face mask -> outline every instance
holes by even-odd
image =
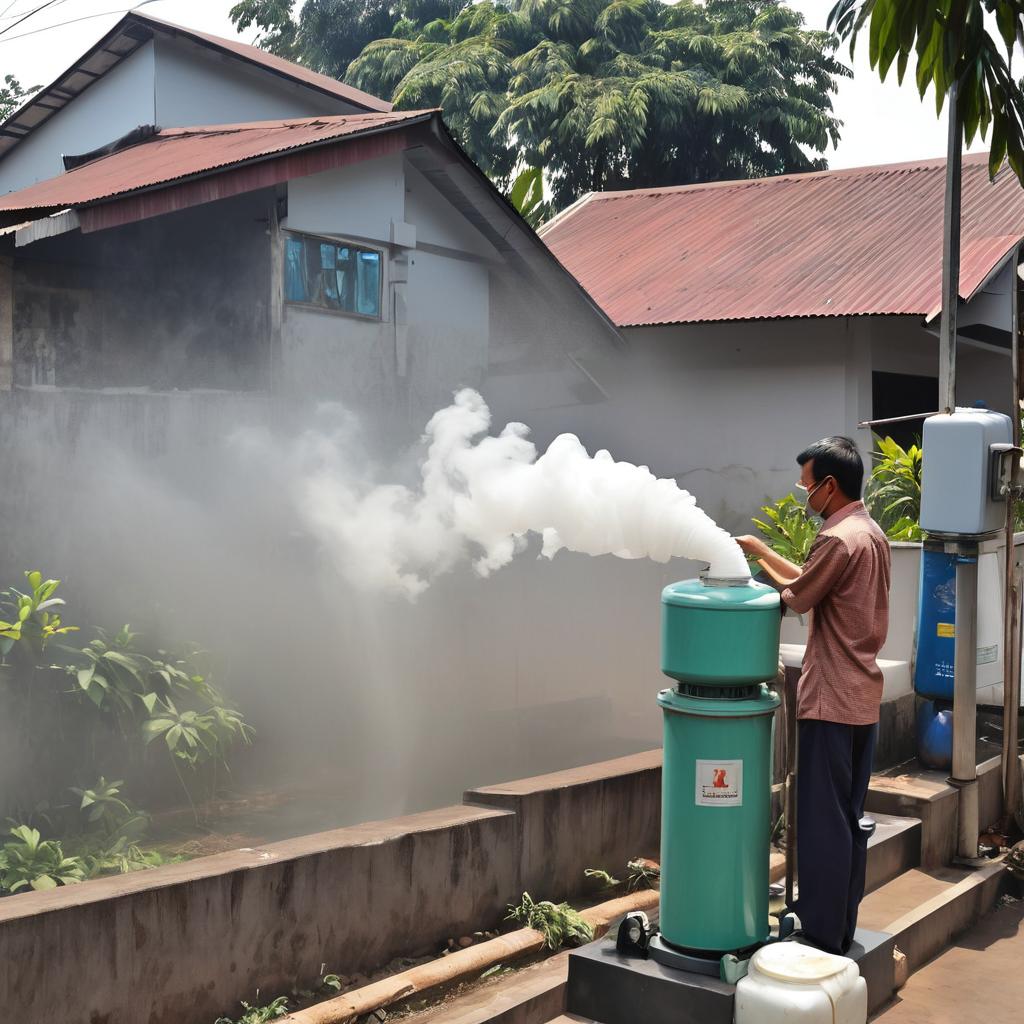
[[[807,514],[809,518],[823,520],[822,514],[814,510],[809,503],[812,496],[830,478],[826,477],[817,483],[812,487],[808,489],[802,484],[798,483],[797,486],[806,491],[804,506]]]

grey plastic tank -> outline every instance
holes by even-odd
[[[991,494],[993,445],[1010,444],[1013,438],[1012,423],[1008,415],[982,408],[957,408],[953,414],[936,415],[925,420],[923,434],[923,457],[920,526],[929,533],[960,535],[981,535],[999,530],[1005,524],[1006,500],[994,500]]]

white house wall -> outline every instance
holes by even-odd
[[[726,529],[747,531],[761,504],[791,492],[799,475],[794,456],[818,437],[837,433],[856,434],[856,423],[865,406],[862,369],[850,364],[859,341],[845,320],[838,320],[824,328],[817,321],[785,321],[643,328],[625,331],[631,352],[617,367],[610,361],[597,379],[613,397],[578,412],[581,437],[590,448],[608,447],[616,458],[647,464],[657,475],[673,477],[696,496],[702,507]]]
[[[402,156],[397,154],[292,181],[288,193],[288,214],[283,226],[289,231],[345,237],[378,245],[386,252],[381,322],[287,306],[283,330],[284,366],[289,387],[311,388],[318,393],[342,399],[359,410],[399,401],[404,415],[414,424],[422,422],[461,385],[479,386],[488,361],[490,269],[472,250],[486,251],[486,243],[422,177],[409,185]],[[391,247],[392,222],[413,224],[417,246],[424,243],[451,252]],[[415,189],[415,199],[410,205],[408,189]]]
[[[155,123],[154,46],[151,41],[143,46],[19,143],[0,163],[0,192],[12,191],[63,173],[62,155],[84,153],[115,140],[138,126]]]
[[[444,200],[422,174],[413,167],[405,165],[405,221],[415,226],[418,244],[427,244],[496,259],[498,254],[491,244]]]
[[[339,114],[355,112],[355,107],[286,81],[256,68],[250,68],[239,61],[187,42],[157,38],[155,70],[156,123],[162,127],[176,127],[292,118],[318,114]]]

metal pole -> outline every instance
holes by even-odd
[[[939,405],[948,414],[955,409],[957,310],[959,298],[961,195],[961,127],[958,108],[958,86],[955,79],[948,92],[949,119],[944,207],[942,272],[942,309],[940,329],[939,376]]]
[[[979,817],[976,753],[976,714],[977,608],[978,548],[976,542],[964,541],[958,545],[956,569],[956,623],[955,627],[952,783],[959,791],[957,859],[972,861],[978,857]]]
[[[1017,641],[1020,628],[1021,593],[1019,588],[1020,572],[1014,545],[1016,500],[1012,492],[1007,497],[1007,517],[1005,533],[1006,555],[1005,571],[1003,687],[1004,692],[1002,758],[1004,807],[1003,826],[1007,832],[1013,828],[1014,818],[1020,808],[1021,794],[1018,754],[1018,733],[1020,690],[1020,659]],[[1012,263],[1011,314],[1012,413],[1014,445],[1021,446],[1020,413],[1021,392],[1019,347],[1020,335],[1020,250],[1016,249]]]

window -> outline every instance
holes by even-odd
[[[285,298],[289,302],[380,319],[382,254],[378,251],[362,248],[348,243],[301,235],[287,235],[285,247]]]

